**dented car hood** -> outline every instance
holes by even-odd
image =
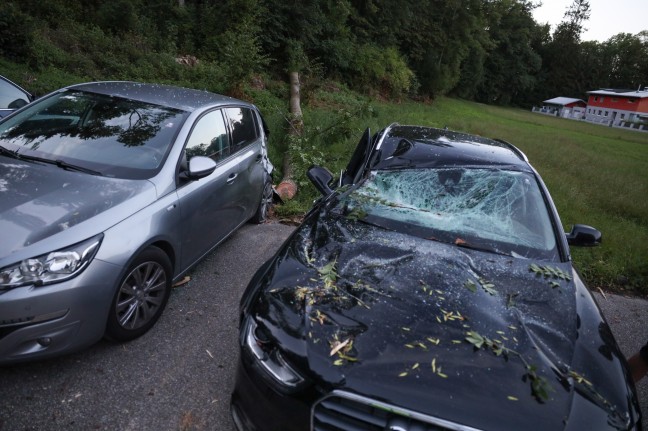
[[[627,429],[637,416],[617,345],[595,303],[569,262],[542,262],[479,251],[395,232],[330,213],[323,205],[314,210],[269,266],[248,311],[302,373],[326,393],[334,389],[345,390],[401,408],[482,430],[521,430],[533,424],[535,429],[605,429]]]

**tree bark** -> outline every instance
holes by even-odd
[[[290,87],[290,96],[289,107],[290,113],[288,138],[301,136],[303,131],[303,118],[300,103],[300,88],[299,73],[295,71],[289,73]],[[297,192],[297,185],[293,179],[294,173],[290,158],[290,147],[284,154],[282,166],[283,168],[283,178],[276,190],[282,200],[291,200]]]
[[[300,88],[299,73],[294,71],[289,74],[290,84],[290,112],[294,119],[299,122],[299,128],[298,133],[301,134],[301,130],[303,127],[302,113],[300,103]]]

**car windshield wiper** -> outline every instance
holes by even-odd
[[[470,249],[480,251],[492,253],[507,256],[511,256],[511,254],[507,253],[491,248],[474,245],[458,239],[454,243],[456,246]]]
[[[13,150],[9,150],[9,149],[5,147],[0,145],[0,154],[2,154],[11,157],[11,158],[20,159],[22,158],[18,152]]]
[[[93,175],[102,175],[102,173],[98,171],[92,169],[77,165],[71,164],[62,160],[58,159],[54,161],[57,166],[64,169],[69,170],[73,170]]]
[[[28,160],[46,163],[55,165],[63,169],[67,170],[71,170],[86,173],[92,175],[102,175],[102,173],[98,171],[92,169],[77,165],[71,164],[60,159],[53,160],[39,157],[20,154],[17,158]]]

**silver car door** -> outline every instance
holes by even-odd
[[[236,185],[240,169],[237,158],[230,156],[229,136],[221,110],[214,110],[199,118],[193,128],[184,151],[185,162],[196,156],[209,156],[218,163],[213,173],[208,176],[195,181],[187,181],[178,188],[178,200],[183,220],[182,257],[182,268],[187,267],[208,252],[231,232],[241,222],[237,209],[238,191]]]

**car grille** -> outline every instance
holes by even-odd
[[[316,403],[312,410],[311,427],[313,431],[480,431],[475,429],[413,412],[353,394],[340,391],[336,391],[331,395],[326,397]]]

